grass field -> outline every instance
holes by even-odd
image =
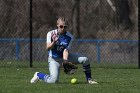
[[[60,82],[56,84],[48,84],[41,81],[40,81],[35,84],[30,84],[30,80],[32,77],[34,73],[34,72],[39,71],[46,73],[48,73],[48,69],[44,67],[39,67],[29,68],[25,66],[20,66],[19,64],[15,66],[15,64],[12,65],[12,63],[8,63],[5,67],[0,64],[0,93],[140,93],[140,69],[137,69],[137,66],[132,64],[126,65],[116,65],[98,64],[92,65],[92,75],[94,79],[96,79],[99,84],[97,85],[91,85],[87,84],[85,80],[85,76],[80,65],[79,64],[79,68],[75,74],[70,76],[65,74],[64,73],[61,68],[60,78]],[[78,79],[78,84],[72,85],[74,84],[70,84],[70,81],[73,77]]]

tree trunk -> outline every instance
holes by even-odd
[[[117,0],[116,3],[117,8],[118,22],[119,23],[125,26],[126,29],[130,27],[132,23],[131,22],[130,17],[129,19],[130,8],[129,10],[128,0]]]
[[[80,28],[80,0],[73,0],[74,6],[72,12],[72,28],[73,26],[72,31],[75,38],[80,38],[81,37]]]

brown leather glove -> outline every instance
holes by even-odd
[[[76,70],[78,67],[74,64],[71,62],[62,62],[62,65],[64,69],[64,72],[67,74],[74,74]]]

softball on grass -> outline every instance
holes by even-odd
[[[72,78],[74,79],[71,79],[71,84],[76,84],[77,83],[77,79],[76,78]]]

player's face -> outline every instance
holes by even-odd
[[[65,33],[67,26],[64,21],[59,21],[57,25],[59,33],[60,32],[61,33]]]

